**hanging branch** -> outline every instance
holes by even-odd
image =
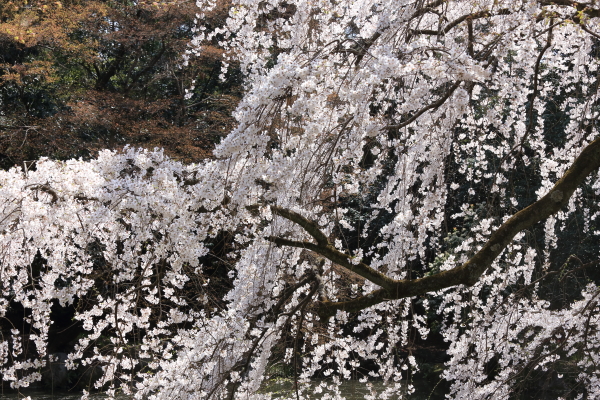
[[[457,285],[472,286],[510,243],[515,235],[556,213],[567,204],[575,190],[593,172],[600,168],[600,139],[596,139],[585,148],[562,177],[546,195],[529,206],[516,213],[499,227],[480,250],[465,263],[452,269],[422,278],[414,279],[394,280],[375,270],[362,262],[352,264],[352,257],[335,249],[320,230],[317,224],[294,212],[277,207],[272,208],[274,213],[300,225],[315,239],[319,238],[317,244],[309,242],[300,242],[271,236],[266,239],[280,246],[287,246],[305,248],[315,252],[374,283],[382,287],[366,295],[351,300],[338,302],[320,301],[319,306],[319,315],[323,318],[331,317],[339,310],[355,312],[385,301],[421,295]]]

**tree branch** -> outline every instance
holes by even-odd
[[[41,191],[51,196],[51,202],[52,204],[56,203],[59,199],[59,197],[55,190],[51,188],[48,184],[31,184],[24,187],[27,189],[35,190],[37,191]]]
[[[272,236],[266,238],[278,246],[284,246],[302,248],[315,252],[335,263],[342,266],[349,271],[355,273],[372,282],[388,290],[392,290],[396,281],[379,272],[362,262],[354,263],[352,257],[335,249],[335,247],[328,243],[325,245],[319,245],[309,242],[301,242]]]
[[[306,218],[296,212],[272,205],[271,208],[271,212],[275,214],[285,218],[299,225],[304,228],[306,232],[310,234],[317,242],[321,246],[329,244],[327,237],[322,233],[317,223]]]
[[[566,6],[570,6],[574,8],[579,12],[581,12],[592,18],[600,17],[600,10],[588,7],[593,4],[588,3],[584,3],[570,0],[551,0],[549,1],[540,1],[540,5],[553,5]]]
[[[491,236],[481,250],[465,263],[452,269],[419,279],[407,280],[394,280],[392,290],[378,289],[365,296],[351,300],[339,302],[319,302],[319,314],[323,319],[334,315],[339,310],[355,312],[387,300],[398,299],[420,295],[450,287],[460,285],[470,286],[476,283],[481,276],[512,240],[515,235],[556,213],[563,207],[567,205],[571,196],[579,185],[593,172],[600,168],[600,138],[590,143],[576,159],[563,176],[545,196],[514,215],[501,225]]]
[[[408,125],[414,121],[424,113],[429,110],[437,108],[443,104],[452,94],[460,85],[463,82],[459,80],[452,85],[449,89],[441,98],[417,111],[414,115],[407,120],[398,124],[386,126],[384,129],[390,132],[396,131]]]
[[[529,105],[527,112],[527,116],[529,120],[528,125],[522,139],[521,138],[520,145],[522,146],[529,134],[533,131],[534,125],[533,110],[534,112],[534,103],[539,93],[539,77],[540,67],[541,61],[546,51],[551,47],[553,35],[553,30],[554,26],[553,21],[555,20],[551,17],[550,23],[550,27],[548,33],[547,39],[545,45],[540,52],[536,60],[534,69],[533,82],[533,91],[530,96]]]
[[[466,14],[447,24],[443,29],[436,30],[419,30],[415,29],[410,32],[411,35],[423,34],[428,35],[443,35],[447,34],[450,30],[466,20],[469,22],[475,19],[490,17],[501,15],[509,15],[511,14],[510,10],[506,9],[502,9],[493,14],[488,11],[482,11],[470,14]]]

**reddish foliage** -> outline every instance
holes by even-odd
[[[212,46],[184,67],[182,57],[193,34],[193,20],[196,10],[194,2],[190,0],[139,2],[136,6],[115,2],[70,0],[61,2],[19,0],[0,5],[0,137],[0,167],[6,168],[45,156],[60,159],[75,157],[92,157],[98,150],[106,148],[118,149],[127,144],[148,148],[163,147],[170,156],[185,162],[193,162],[210,156],[215,143],[232,128],[234,122],[230,115],[237,103],[241,91],[234,72],[231,82],[218,81],[222,50]],[[207,16],[210,24],[221,25],[227,15],[229,2],[222,2],[215,12]],[[186,91],[195,86],[194,96],[186,99]]]

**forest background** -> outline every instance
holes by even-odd
[[[99,149],[121,149],[125,144],[151,149],[161,146],[171,157],[188,163],[209,157],[216,141],[232,129],[231,113],[237,104],[241,93],[241,76],[234,71],[229,73],[226,81],[219,80],[222,51],[217,47],[207,48],[200,57],[194,57],[183,67],[183,57],[193,37],[194,17],[198,9],[192,0],[150,2],[65,0],[61,1],[14,0],[0,3],[0,167],[4,169],[36,160],[43,156],[61,160],[82,157],[86,159],[94,156]],[[227,15],[227,3],[223,3],[205,19],[217,27]]]

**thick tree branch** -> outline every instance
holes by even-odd
[[[545,196],[514,215],[501,225],[491,236],[483,248],[469,260],[458,267],[419,279],[407,280],[394,280],[391,290],[387,289],[388,285],[379,285],[383,288],[374,291],[368,295],[352,300],[340,302],[319,302],[319,315],[324,318],[332,316],[339,310],[354,312],[387,300],[398,299],[421,295],[454,286],[461,285],[471,286],[477,282],[481,276],[512,240],[515,235],[556,213],[563,207],[567,205],[570,198],[578,186],[593,172],[600,168],[600,138],[590,143],[576,159],[563,176]]]
[[[470,57],[474,59],[474,46],[473,46],[475,39],[474,41],[473,27],[472,18],[467,18],[468,38],[467,51]]]
[[[317,223],[306,218],[296,212],[272,205],[271,210],[272,213],[278,215],[287,219],[299,225],[304,228],[306,232],[310,234],[317,242],[321,246],[329,244],[327,237],[322,233]]]
[[[349,271],[353,272],[378,285],[388,290],[393,290],[395,282],[394,280],[377,271],[366,264],[361,262],[355,263],[352,257],[339,251],[335,247],[328,243],[324,245],[319,245],[309,242],[301,242],[272,236],[266,238],[278,246],[287,246],[307,249],[319,254],[333,262],[342,266]]]

